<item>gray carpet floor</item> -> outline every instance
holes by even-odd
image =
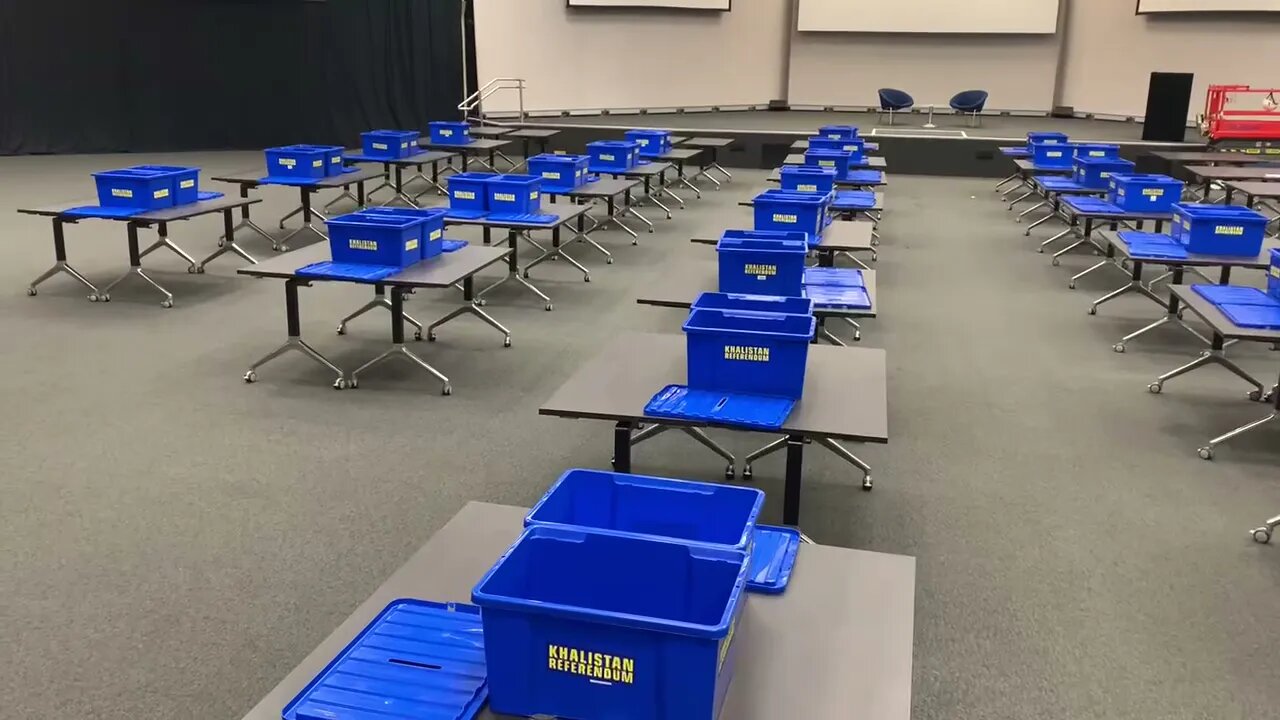
[[[295,355],[262,369],[256,386],[240,381],[246,366],[284,338],[281,282],[240,279],[230,258],[193,277],[175,257],[158,254],[147,260],[178,298],[170,311],[142,284],[121,285],[110,304],[90,304],[68,279],[53,280],[30,299],[24,288],[53,259],[48,222],[13,213],[19,207],[92,195],[87,171],[142,161],[202,164],[206,175],[259,165],[256,152],[185,155],[0,158],[0,399],[0,661],[1,717],[46,720],[238,719],[467,500],[530,504],[566,467],[606,467],[610,449],[609,425],[538,417],[535,409],[606,337],[632,329],[679,331],[680,312],[635,306],[635,292],[680,262],[711,262],[711,251],[687,238],[750,222],[736,201],[763,185],[763,173],[746,171],[632,246],[616,232],[601,234],[617,263],[578,250],[594,272],[589,285],[563,263],[547,264],[533,276],[557,303],[554,313],[513,289],[494,296],[491,311],[514,330],[514,348],[476,320],[459,320],[421,351],[453,379],[453,397],[407,363],[382,366],[355,391],[332,391],[326,372]],[[984,180],[894,177],[879,266],[881,317],[864,324],[864,344],[889,351],[890,445],[853,448],[874,466],[876,491],[861,493],[856,472],[825,452],[808,452],[802,528],[818,542],[918,557],[913,718],[933,719],[1257,718],[1280,705],[1280,548],[1252,544],[1246,531],[1280,509],[1278,428],[1267,428],[1223,448],[1212,464],[1194,455],[1207,438],[1265,413],[1224,370],[1204,369],[1149,395],[1147,382],[1199,352],[1189,337],[1169,329],[1113,354],[1111,342],[1160,314],[1155,306],[1133,295],[1086,316],[1087,301],[1124,281],[1116,271],[1099,272],[1069,292],[1066,277],[1093,260],[1081,254],[1054,269],[1021,234]],[[303,335],[344,366],[362,362],[387,343],[386,314],[367,315],[338,338],[334,322],[369,297],[359,287],[319,286],[302,291]],[[69,229],[70,260],[94,280],[110,278],[126,265],[122,228],[88,221]],[[680,437],[668,434],[638,449],[638,471],[716,480],[721,462]],[[781,520],[781,455],[756,465],[757,484],[769,493],[765,520]],[[173,236],[194,252],[212,252],[219,222],[208,218],[173,226]],[[1229,351],[1262,379],[1275,379],[1280,356],[1259,346]],[[269,190],[254,215],[265,223],[289,210],[293,193]],[[418,293],[409,306],[423,320],[452,308],[444,294]],[[738,453],[758,445],[763,437],[714,433]],[[250,250],[266,255],[265,241],[246,238]]]

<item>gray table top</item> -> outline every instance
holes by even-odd
[[[1065,213],[1087,219],[1100,220],[1170,221],[1172,217],[1172,211],[1152,212],[1130,211],[1111,212],[1098,210],[1078,210],[1068,202],[1072,196],[1063,197],[1061,208]]]
[[[613,197],[635,188],[643,184],[641,180],[632,178],[617,178],[603,177],[598,180],[584,185],[571,191],[543,189],[546,194],[570,197],[597,198],[604,198]]]
[[[515,133],[511,133],[498,138],[478,138],[467,144],[434,143],[426,136],[421,137],[418,142],[421,147],[432,148],[441,148],[455,151],[460,153],[496,150],[510,145],[512,141],[510,139]]]
[[[1239,180],[1280,181],[1280,165],[1274,166],[1261,166],[1237,167],[1210,165],[1187,165],[1183,168],[1190,174],[1202,180]],[[1274,161],[1280,164],[1280,158]]]
[[[875,203],[873,207],[868,209],[875,211],[884,210],[886,198],[883,191],[875,190]],[[754,198],[746,200],[740,201],[738,205],[749,207],[754,206]],[[872,187],[860,184],[857,184],[852,187]],[[772,177],[768,179],[777,183],[777,179]]]
[[[500,137],[512,133],[516,128],[498,127],[472,127],[469,131],[470,135],[474,137]]]
[[[644,416],[644,406],[666,385],[686,382],[686,340],[682,334],[627,333],[609,338],[598,355],[584,364],[539,408],[539,414],[575,418],[634,421],[653,420]],[[778,434],[845,439],[868,442],[888,443],[886,358],[884,350],[861,348],[812,345],[809,350],[803,394]],[[664,419],[663,423],[682,424]]]
[[[561,133],[561,130],[557,129],[527,128],[521,128],[507,135],[506,137],[515,137],[537,139],[548,139]]]
[[[739,630],[737,666],[721,716],[727,720],[776,720],[780,718],[865,718],[879,720],[906,720],[910,717],[915,586],[915,558],[811,544],[801,546],[788,588],[783,595],[749,594]],[[407,597],[469,603],[472,587],[519,535],[527,508],[471,502],[447,523],[244,716],[244,720],[279,720],[282,708],[391,601]],[[496,718],[486,707],[477,718],[481,720]]]
[[[666,161],[688,161],[698,156],[705,151],[701,148],[683,148],[677,147],[658,157],[658,159]]]
[[[882,156],[864,156],[864,161],[854,166],[861,168],[883,169],[887,167],[887,160]],[[802,165],[806,164],[805,158],[803,154],[788,154],[783,161],[782,165]],[[771,175],[771,179],[775,176]]]
[[[713,148],[718,149],[727,147],[733,144],[735,140],[731,138],[715,137],[705,137],[699,136],[686,139],[682,144],[692,147]]]
[[[1185,259],[1143,260],[1146,264],[1209,267],[1242,267],[1260,269],[1270,267],[1270,248],[1276,246],[1268,242],[1256,257],[1226,256],[1198,254],[1191,254]],[[1119,236],[1119,232],[1104,230],[1094,234],[1113,245],[1118,253],[1126,258],[1132,256],[1127,242]]]
[[[1227,339],[1238,339],[1247,341],[1272,342],[1280,342],[1280,330],[1245,328],[1237,325],[1206,299],[1187,285],[1171,285],[1171,292],[1181,301],[1182,305],[1197,315],[1213,330]]]
[[[459,156],[459,152],[430,150],[418,153],[407,157],[390,159],[364,157],[361,149],[351,149],[344,152],[344,160],[349,163],[366,164],[380,164],[406,166],[412,166],[451,159]]]
[[[872,232],[876,224],[869,220],[853,220],[849,221],[834,221],[823,233],[818,247],[825,250],[840,251],[863,251],[873,249],[872,240]],[[714,246],[719,242],[719,238],[694,237],[691,241],[695,243],[710,245]]]
[[[660,307],[689,309],[696,298],[704,292],[717,292],[719,287],[719,270],[715,263],[696,261],[682,264],[674,270],[666,273],[637,291],[637,304]],[[867,309],[827,309],[815,308],[815,317],[875,317],[878,309],[875,271],[861,270],[865,286],[872,305]]]
[[[538,211],[542,214],[554,214],[558,216],[557,222],[550,224],[528,223],[522,223],[505,220],[496,220],[489,216],[477,218],[445,218],[445,225],[468,225],[535,230],[552,230],[564,225],[589,211],[589,206],[583,205],[558,205],[553,208],[545,207]]]
[[[179,221],[228,209],[251,205],[262,201],[258,198],[224,197],[141,213],[127,217],[113,218],[91,218],[75,216],[65,216],[71,220],[104,219],[108,220],[140,222],[145,223]],[[99,202],[95,199],[65,202],[55,205],[33,208],[19,208],[18,213],[47,217],[63,217],[68,210],[79,207],[94,206]]]
[[[1073,167],[1051,168],[1047,168],[1036,166],[1032,160],[1025,158],[1015,158],[1014,164],[1019,171],[1026,172],[1036,172],[1044,174],[1050,174],[1067,175],[1075,173]]]
[[[443,254],[429,262],[418,263],[392,276],[376,281],[336,280],[332,282],[350,282],[361,284],[424,288],[441,288],[448,287],[507,257],[512,251],[507,247],[469,245],[456,251]],[[274,256],[259,263],[238,269],[238,274],[254,277],[289,279],[299,277],[296,270],[311,264],[331,260],[331,255],[328,243],[321,242]],[[318,282],[331,282],[325,279],[314,279]]]
[[[655,160],[643,165],[638,165],[628,170],[604,170],[592,171],[602,175],[611,175],[625,177],[651,177],[675,169],[672,163]]]
[[[278,185],[282,187],[296,187],[314,189],[332,189],[385,176],[385,172],[381,168],[372,167],[368,168],[358,168],[353,172],[319,179],[316,183],[307,185]],[[246,185],[252,187],[262,185],[261,181],[266,175],[265,167],[257,171],[241,172],[213,177],[211,180]]]
[[[678,145],[690,139],[688,136],[672,135],[668,138],[672,145]]]
[[[1155,156],[1168,161],[1183,163],[1198,163],[1224,165],[1247,165],[1270,162],[1275,163],[1280,162],[1280,155],[1254,155],[1237,152],[1209,151],[1158,151],[1151,153]]]
[[[1232,181],[1224,183],[1228,188],[1246,195],[1259,198],[1276,198],[1280,197],[1280,183],[1264,181]]]

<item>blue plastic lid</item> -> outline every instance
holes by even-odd
[[[1155,245],[1160,244],[1175,245],[1180,243],[1169,235],[1165,233],[1160,233],[1136,231],[1121,231],[1116,235],[1130,245],[1135,243],[1146,245]]]
[[[487,211],[479,210],[473,210],[454,208],[449,208],[446,212],[446,219],[464,220],[469,219],[473,220],[481,218],[488,214]]]
[[[496,222],[506,222],[524,224],[548,225],[556,223],[559,219],[559,215],[549,214],[507,213],[491,213],[487,219]]]
[[[394,266],[348,263],[338,263],[326,261],[308,265],[298,269],[297,273],[302,276],[342,280],[371,281],[380,280],[400,272],[402,268]]]
[[[128,217],[151,211],[145,208],[137,207],[107,206],[82,206],[67,209],[61,214],[72,217],[103,218],[111,219]]]
[[[850,268],[814,268],[805,268],[803,284],[809,286],[865,287],[865,281],[861,270]]]
[[[706,390],[696,390],[680,385],[668,385],[654,395],[644,408],[644,414],[653,417],[694,420],[728,426],[767,430],[776,430],[783,425],[796,403],[796,399],[771,396],[753,395]]]
[[[1280,300],[1257,288],[1226,285],[1192,284],[1191,289],[1214,305],[1224,304],[1270,306],[1280,305]]]
[[[392,720],[402,718],[446,718],[450,720],[471,720],[488,698],[487,672],[479,607],[462,604],[445,604],[413,599],[394,600],[339,653],[282,711],[282,720]]]
[[[1235,324],[1241,327],[1263,329],[1280,328],[1280,304],[1271,306],[1228,304],[1222,304],[1217,307]]]
[[[823,309],[846,309],[869,310],[872,305],[869,295],[864,287],[816,286],[806,286],[803,290],[805,297],[812,300],[816,308]]]
[[[779,594],[785,591],[791,575],[801,542],[800,532],[794,528],[770,526],[757,526],[753,536],[753,543],[750,555],[747,584],[748,591],[769,594]]]

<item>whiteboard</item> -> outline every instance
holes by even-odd
[[[1138,0],[1137,13],[1186,12],[1256,12],[1263,11],[1280,12],[1280,0]]]
[[[798,30],[806,32],[942,33],[1001,34],[1052,34],[1056,32],[1059,0],[982,0],[978,2],[964,2],[960,0],[799,0]],[[1128,0],[1098,0],[1102,2],[1123,2]]]
[[[648,8],[667,8],[728,11],[731,9],[731,0],[568,0],[568,6],[573,7],[615,7]]]

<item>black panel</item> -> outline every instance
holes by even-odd
[[[1176,73],[1152,72],[1150,78],[1142,140],[1169,142],[1181,142],[1185,140],[1189,107],[1194,75],[1189,73]]]
[[[251,149],[296,142],[355,144],[359,132],[377,127],[422,128],[429,119],[457,119],[463,78],[461,0],[330,0],[326,2],[219,0],[47,0],[0,2],[0,153],[151,151],[230,148]]]

